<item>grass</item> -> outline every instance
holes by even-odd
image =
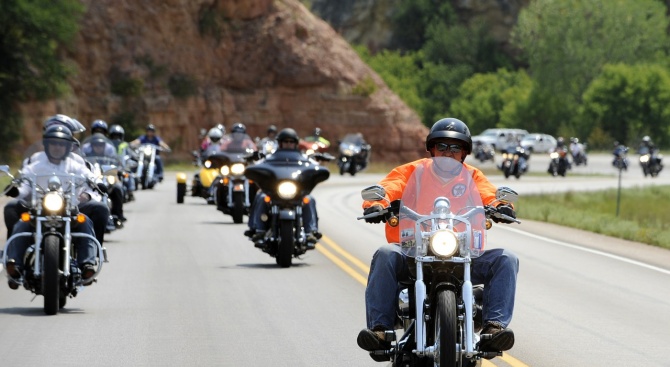
[[[657,246],[670,249],[670,211],[666,210],[670,202],[670,186],[655,186],[653,187],[622,189],[618,217],[616,214],[617,208],[617,189],[612,189],[593,192],[569,192],[557,194],[528,195],[521,197],[516,205],[518,209],[517,214],[521,218],[546,222],[585,230],[610,236]]]

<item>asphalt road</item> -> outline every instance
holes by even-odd
[[[279,269],[272,258],[258,250],[242,235],[247,226],[236,224],[199,198],[187,197],[184,205],[176,204],[174,174],[155,189],[137,193],[137,201],[126,205],[127,227],[108,236],[107,246],[110,258],[96,284],[87,288],[57,316],[44,316],[41,297],[34,298],[28,291],[0,286],[0,365],[34,366],[379,366],[355,345],[356,334],[365,326],[364,286],[371,256],[384,241],[383,227],[354,220],[361,212],[359,190],[377,181],[381,175],[333,176],[315,190],[323,238],[318,246],[288,269]],[[649,246],[525,220],[521,225],[496,225],[489,233],[489,247],[507,246],[519,256],[521,263],[513,328],[518,339],[514,348],[503,357],[484,364],[490,366],[670,366],[665,352],[670,329],[670,252]],[[516,180],[490,175],[496,185],[509,185],[523,194],[570,189],[597,189],[616,186],[619,180],[606,155],[570,172],[566,178],[532,175]],[[622,186],[669,184],[664,171],[654,180],[645,177],[634,163],[622,176]],[[531,158],[531,166],[545,171],[541,155]],[[578,169],[587,168],[595,170],[578,176]]]

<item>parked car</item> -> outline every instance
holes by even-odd
[[[527,135],[522,138],[521,143],[523,148],[530,151],[534,153],[545,152],[551,152],[556,148],[557,144],[557,140],[552,136],[547,134],[537,133],[533,133]]]
[[[485,129],[481,134],[472,137],[472,141],[480,141],[493,147],[494,150],[499,151],[503,151],[510,145],[516,145],[517,140],[528,134],[528,131],[521,129],[497,128]]]

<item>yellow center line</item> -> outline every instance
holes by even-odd
[[[367,278],[361,274],[332,252],[326,248],[323,243],[318,242],[316,248],[317,252],[318,251],[329,259],[344,271],[364,286],[367,286]],[[329,238],[324,235],[321,239],[326,245],[360,269],[367,275],[370,270],[364,263],[349,253]],[[529,367],[526,364],[506,353],[499,358],[508,364],[513,367]],[[482,360],[482,367],[495,367],[496,364],[488,360]]]

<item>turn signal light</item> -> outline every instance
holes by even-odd
[[[306,196],[304,196],[302,202],[303,200],[303,204],[309,204],[310,200],[310,198]]]
[[[225,184],[226,186],[229,182],[229,179],[227,177],[223,179],[224,186]]]
[[[77,214],[76,221],[81,224],[85,223],[86,219],[86,217],[85,215],[80,213],[81,214]]]
[[[270,197],[266,195],[264,198],[264,202],[266,203],[270,203],[271,202],[271,198]]]
[[[29,222],[31,217],[29,212],[25,212],[21,214],[21,221],[25,222]]]

